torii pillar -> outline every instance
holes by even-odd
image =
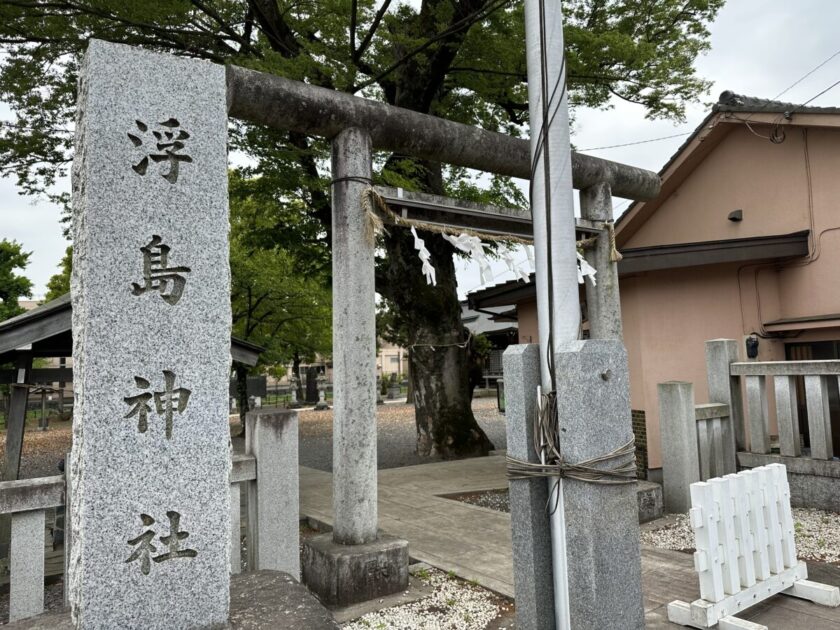
[[[362,195],[372,182],[372,142],[368,132],[359,128],[347,128],[332,140],[333,361],[334,369],[333,496],[334,517],[333,532],[305,542],[302,569],[303,580],[327,606],[342,607],[403,591],[408,587],[408,542],[378,533],[377,492],[376,362],[374,246],[366,231],[367,216],[362,204]]]

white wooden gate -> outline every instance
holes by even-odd
[[[671,602],[668,606],[669,621],[698,628],[734,628],[758,630],[766,627],[735,618],[734,615],[779,593],[810,600],[818,604],[835,607],[840,605],[840,592],[838,588],[808,581],[806,563],[797,560],[789,489],[785,465],[772,464],[690,485],[691,501],[690,519],[695,538],[694,562],[700,585],[700,598],[690,604],[682,601]]]

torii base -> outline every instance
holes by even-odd
[[[304,542],[302,561],[302,581],[328,608],[341,608],[405,591],[408,587],[409,564],[408,541],[381,534],[375,542],[358,545],[343,545],[334,542],[330,532],[312,538]]]

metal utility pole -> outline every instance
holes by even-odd
[[[529,105],[531,128],[531,205],[535,246],[537,299],[542,392],[555,391],[553,357],[564,344],[578,339],[580,328],[580,309],[578,291],[575,227],[562,14],[559,2],[540,0],[525,0],[525,15]],[[562,478],[549,478],[550,496],[557,498],[551,515],[552,559],[554,580],[555,622],[558,630],[567,630],[570,626],[569,594],[567,568],[566,529]]]

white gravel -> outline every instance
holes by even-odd
[[[500,598],[479,586],[474,586],[434,569],[429,569],[418,577],[433,587],[434,591],[431,595],[417,602],[394,607],[371,613],[343,626],[344,630],[478,630],[483,629],[501,614]]]
[[[793,508],[793,515],[797,556],[801,559],[832,563],[840,563],[840,514],[813,509]],[[657,522],[650,523],[651,528],[641,531],[641,544],[659,548],[683,551],[694,550],[694,539],[687,515],[679,514],[673,520],[657,528]]]

